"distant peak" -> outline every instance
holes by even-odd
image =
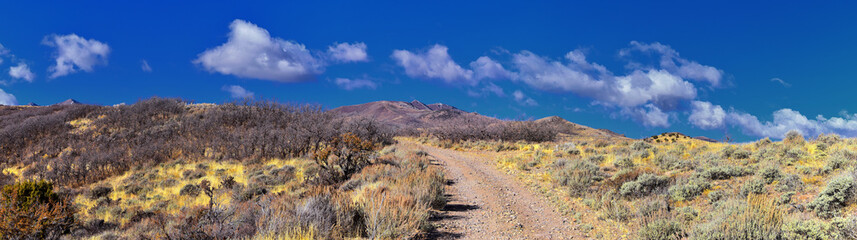
[[[428,110],[430,109],[428,106],[421,102],[417,100],[414,100],[410,102],[410,105],[415,108],[421,110]]]
[[[38,104],[31,102],[27,104],[25,105],[27,106],[40,106]]]
[[[54,105],[75,105],[82,104],[82,103],[76,100],[72,99],[68,99],[64,101],[56,104]]]
[[[441,103],[436,103],[432,104],[426,105],[429,109],[434,111],[441,110],[449,110],[458,109],[454,107],[453,106]]]

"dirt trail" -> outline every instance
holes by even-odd
[[[573,224],[546,200],[524,187],[513,177],[501,172],[495,168],[493,159],[486,159],[470,153],[438,148],[415,143],[402,141],[402,146],[423,150],[436,159],[438,164],[444,168],[446,176],[450,181],[446,189],[450,200],[439,216],[433,220],[438,227],[432,238],[437,239],[583,239],[573,228]]]

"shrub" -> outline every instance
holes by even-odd
[[[691,167],[689,162],[681,160],[676,155],[678,154],[663,153],[661,154],[657,154],[653,159],[654,163],[659,167],[664,170],[669,170],[686,169]]]
[[[713,191],[708,194],[709,202],[709,203],[713,203],[712,204],[721,200],[725,198],[726,196],[726,194],[722,191]]]
[[[780,178],[781,174],[779,167],[771,165],[772,166],[767,166],[761,169],[756,175],[765,181],[765,183],[769,184]]]
[[[799,131],[794,130],[790,130],[790,131],[786,133],[785,137],[783,140],[784,143],[791,145],[803,144],[805,141],[804,137],[802,135]]]
[[[558,171],[555,175],[555,179],[560,186],[568,187],[569,191],[572,196],[579,196],[589,191],[592,184],[603,179],[599,170],[598,166],[589,161],[573,160]]]
[[[728,179],[732,177],[737,177],[746,175],[751,173],[742,167],[729,165],[730,166],[720,166],[709,168],[699,173],[701,177],[713,180],[721,180]]]
[[[646,173],[639,176],[636,180],[624,183],[621,187],[619,193],[625,196],[642,196],[647,195],[656,191],[657,190],[665,188],[669,182],[669,178],[648,173]]]
[[[113,190],[112,187],[104,186],[98,186],[93,188],[92,188],[89,193],[89,197],[91,200],[95,200],[103,197],[107,197]]]
[[[755,178],[748,180],[741,188],[741,194],[742,196],[746,196],[749,194],[761,194],[766,192],[765,188],[766,184],[764,179],[756,178]]]
[[[652,145],[643,141],[637,141],[632,144],[631,145],[631,149],[637,151],[647,150],[652,148]]]
[[[734,200],[725,202],[719,211],[717,211],[711,222],[698,225],[692,235],[691,239],[744,239],[748,240],[761,239],[780,239],[781,233],[781,228],[783,224],[784,212],[774,201],[768,199],[762,195],[749,195],[745,201]]]
[[[610,197],[606,196],[602,199],[601,210],[602,215],[604,218],[623,222],[628,220],[632,215],[630,210],[626,204],[621,200]]]
[[[793,174],[789,174],[782,177],[775,188],[776,190],[781,192],[798,191],[802,190],[804,183],[798,175]]]
[[[826,160],[825,166],[821,169],[825,173],[829,173],[835,170],[837,170],[845,167],[850,164],[852,160],[848,159],[846,154],[839,153],[835,153],[835,154],[830,155]]]
[[[188,196],[195,197],[199,195],[201,191],[201,189],[198,185],[194,184],[188,184],[183,187],[182,187],[180,191],[180,195],[184,196]]]
[[[0,237],[7,239],[31,238],[36,239],[54,239],[70,231],[75,222],[74,211],[69,201],[53,192],[53,184],[43,180],[21,182],[11,185],[4,186],[0,195]]]
[[[618,168],[627,169],[633,168],[635,165],[633,161],[630,157],[620,157],[614,161],[614,166]]]
[[[678,208],[676,212],[678,216],[677,217],[678,219],[683,221],[686,222],[690,222],[694,220],[698,217],[699,213],[697,210],[692,207],[688,206],[684,207]]]
[[[682,239],[685,235],[684,231],[680,222],[674,220],[670,213],[662,209],[640,217],[640,228],[637,232],[639,239],[652,240],[675,240]]]
[[[676,201],[681,201],[690,200],[699,195],[705,190],[710,188],[710,183],[706,179],[693,177],[682,181],[678,184],[671,186],[668,191],[671,198]]]
[[[785,223],[782,227],[782,235],[783,239],[804,239],[808,240],[813,239],[842,239],[835,227],[828,223],[818,219],[811,218],[806,220],[800,219],[793,219]]]
[[[818,216],[826,218],[832,217],[837,213],[838,209],[845,206],[848,200],[853,197],[854,185],[854,179],[849,176],[841,176],[830,181],[825,189],[811,202],[806,206],[809,208],[815,210]]]

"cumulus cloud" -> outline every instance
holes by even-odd
[[[151,66],[148,64],[147,60],[143,59],[145,60],[141,60],[141,70],[145,72],[151,72],[152,70]]]
[[[761,137],[766,137],[782,139],[788,131],[795,130],[806,136],[816,136],[823,133],[835,133],[847,137],[857,137],[857,114],[842,114],[845,116],[828,118],[820,115],[813,119],[808,118],[797,111],[786,108],[778,110],[773,113],[773,120],[763,122],[751,114],[738,112],[730,112],[729,117],[730,123],[740,127],[745,134]]]
[[[847,137],[857,137],[857,114],[850,114],[843,112],[841,117],[834,117],[828,118],[821,115],[817,116],[813,119],[808,117],[793,109],[785,108],[773,112],[771,121],[762,121],[757,117],[751,114],[733,109],[726,111],[721,106],[702,101],[693,101],[691,114],[688,119],[691,124],[702,129],[714,129],[729,126],[737,127],[746,135],[758,137],[767,137],[781,140],[790,130],[795,130],[805,136],[813,137],[822,134],[834,133]]]
[[[712,129],[721,128],[724,126],[727,115],[723,108],[721,106],[712,104],[713,103],[702,101],[693,101],[691,104],[691,113],[688,119],[691,124],[702,129]]]
[[[528,51],[524,51],[513,55],[513,63],[518,72],[518,79],[535,88],[546,91],[559,92],[570,92],[577,95],[593,99],[598,103],[611,106],[634,107],[654,103],[660,108],[673,109],[683,100],[693,100],[696,96],[696,89],[693,84],[665,70],[636,70],[627,75],[616,76],[601,65],[588,62],[580,51],[573,51],[566,55],[567,63],[551,60],[534,54]]]
[[[671,124],[669,120],[670,114],[665,112],[655,105],[653,104],[647,104],[641,107],[631,108],[623,108],[621,112],[624,115],[632,117],[645,126],[650,127],[669,127]]]
[[[82,70],[86,72],[92,72],[96,65],[106,65],[108,56],[111,51],[109,45],[93,39],[86,39],[75,34],[67,35],[51,35],[44,38],[42,42],[45,45],[56,48],[55,59],[55,64],[49,67],[50,78],[54,78],[67,75]]]
[[[26,63],[20,63],[16,66],[14,66],[10,67],[9,74],[13,78],[26,80],[28,82],[32,82],[35,76],[31,71]]]
[[[505,69],[501,64],[486,56],[482,56],[475,61],[470,63],[470,66],[473,70],[475,74],[475,78],[480,79],[509,79],[513,78],[513,73]]]
[[[0,105],[17,105],[17,101],[14,95],[7,93],[1,89],[0,90]]]
[[[333,59],[337,61],[346,62],[363,62],[368,61],[368,56],[366,51],[367,47],[365,43],[360,42],[352,43],[339,43],[328,47],[328,55]]]
[[[356,79],[340,78],[336,78],[334,81],[336,85],[343,89],[348,90],[353,90],[362,88],[371,89],[377,89],[377,84],[371,80],[365,79]]]
[[[414,78],[431,79],[439,79],[451,84],[459,84],[476,85],[477,81],[472,70],[463,68],[454,61],[448,53],[448,47],[441,45],[435,45],[426,51],[416,53],[405,50],[395,50],[391,56],[396,62],[396,63],[404,68],[407,75]]]
[[[515,90],[512,95],[515,101],[519,103],[520,105],[531,106],[537,106],[538,104],[534,99],[527,97],[524,93],[519,90]]]
[[[243,88],[243,87],[236,85],[228,85],[230,86],[225,86],[221,89],[229,93],[232,98],[241,99],[248,98],[252,98],[254,97],[254,93]]]
[[[787,82],[786,83],[783,79],[779,78],[775,78],[777,77],[770,79],[770,81],[778,83],[786,87],[790,87],[792,85]]]
[[[655,53],[660,55],[659,67],[683,78],[699,81],[707,82],[712,86],[716,87],[721,84],[723,77],[723,71],[711,66],[703,65],[697,62],[688,60],[680,57],[679,53],[669,46],[657,42],[648,44],[632,41],[630,48],[621,50],[620,53],[621,56],[629,56],[633,51],[637,51],[647,53]]]
[[[230,31],[227,42],[217,47],[204,51],[193,62],[200,65],[209,71],[238,77],[285,82],[297,82],[311,80],[323,71],[324,63],[315,57],[301,44],[291,41],[271,37],[268,31],[244,20],[236,19],[229,25]]]

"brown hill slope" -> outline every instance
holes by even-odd
[[[551,116],[536,120],[536,122],[545,123],[549,123],[554,126],[557,127],[559,132],[567,134],[573,137],[583,137],[606,138],[626,138],[623,134],[619,134],[609,130],[605,129],[597,129],[571,122],[558,116]]]
[[[455,107],[441,103],[427,104],[415,100],[411,102],[395,101],[379,101],[336,108],[330,111],[349,117],[373,119],[377,121],[399,127],[429,128],[436,127],[443,127],[450,124],[474,124],[487,125],[505,122],[499,119],[461,110]],[[534,120],[538,123],[546,123],[557,128],[558,132],[574,137],[615,138],[627,139],[625,136],[605,129],[597,129],[574,123],[557,116],[552,116]]]
[[[400,127],[411,127],[422,128],[437,127],[451,120],[462,120],[482,124],[489,124],[501,122],[501,120],[476,113],[467,112],[446,104],[438,103],[427,105],[421,102],[415,100],[411,102],[393,101],[379,101],[340,107],[330,111],[341,114],[347,117],[357,117],[370,119]]]

